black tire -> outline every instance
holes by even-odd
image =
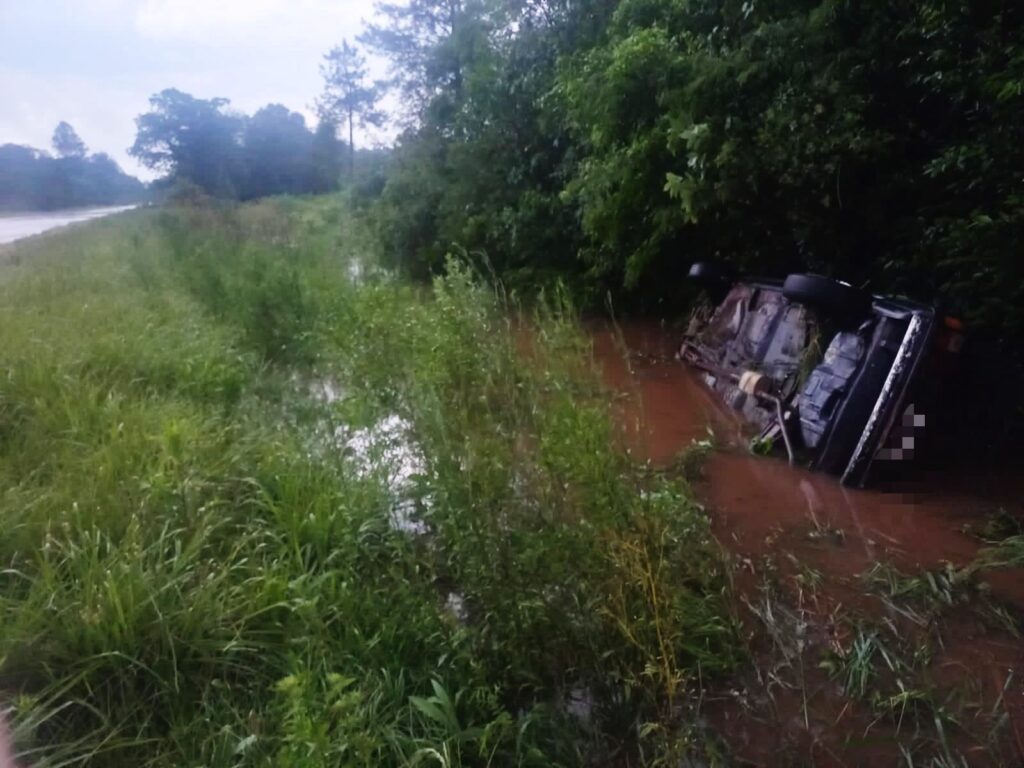
[[[734,279],[734,275],[732,271],[724,265],[712,262],[696,262],[692,264],[688,274],[689,279],[702,284],[712,286],[720,286],[732,283]]]
[[[821,310],[835,317],[852,320],[865,317],[871,309],[871,296],[867,293],[847,284],[822,276],[810,274],[791,274],[786,279],[783,286],[783,294],[788,300]]]

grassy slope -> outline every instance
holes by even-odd
[[[141,211],[19,246],[0,275],[0,682],[24,760],[97,765],[540,765],[620,762],[617,752],[639,754],[648,764],[710,744],[691,724],[698,678],[731,667],[738,653],[719,554],[686,487],[633,466],[613,449],[607,401],[587,364],[586,345],[570,313],[555,299],[528,320],[535,330],[528,344],[503,299],[457,265],[428,292],[373,272],[353,282],[352,260],[373,267],[358,225],[335,200],[268,202],[236,209]],[[386,444],[346,450],[339,443],[388,417],[408,430],[422,457],[401,493],[429,532],[418,536],[391,525],[395,501]],[[314,381],[335,382],[344,396],[330,402],[309,393]]]

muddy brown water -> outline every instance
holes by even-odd
[[[742,765],[905,765],[900,746],[928,758],[948,748],[964,756],[970,765],[1024,765],[1024,640],[979,621],[968,607],[956,606],[943,613],[940,626],[909,624],[866,587],[861,576],[878,562],[892,565],[908,575],[950,564],[960,568],[975,559],[983,543],[973,533],[995,509],[1022,514],[1024,474],[990,471],[951,472],[895,486],[866,490],[845,489],[833,478],[788,465],[784,460],[750,455],[743,425],[692,372],[674,358],[679,335],[655,323],[631,323],[615,328],[599,322],[591,326],[594,355],[608,384],[619,393],[615,406],[625,447],[642,459],[666,466],[693,441],[714,436],[715,447],[693,487],[708,511],[716,535],[733,559],[737,606],[758,670],[709,692],[704,711]],[[829,648],[849,648],[852,620],[888,621],[909,637],[939,639],[926,673],[944,707],[958,701],[957,725],[945,726],[942,738],[915,737],[912,727],[872,715],[862,701],[850,700],[818,664]],[[1010,615],[1024,616],[1024,571],[982,572],[989,593]],[[763,620],[767,581],[774,584],[780,628],[790,618],[794,651]]]

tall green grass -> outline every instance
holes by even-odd
[[[608,406],[571,309],[556,295],[527,315],[457,261],[428,291],[373,270],[372,243],[338,201],[322,199],[141,211],[19,246],[0,276],[0,688],[23,762],[50,765],[490,765],[671,764],[702,751],[707,738],[694,714],[702,680],[731,669],[740,651],[720,554],[686,486],[635,466],[615,449]],[[399,425],[417,470],[396,487],[386,445],[353,449],[352,434],[369,435],[386,418]],[[342,394],[335,399],[316,398],[310,385],[327,380]],[[398,505],[417,520],[417,534],[394,524]]]

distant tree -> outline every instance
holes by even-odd
[[[312,191],[320,193],[330,192],[337,188],[342,166],[341,154],[343,149],[342,144],[337,137],[337,125],[328,117],[322,117],[316,129],[312,143],[312,164],[313,168]]]
[[[322,116],[341,124],[348,124],[348,164],[349,176],[353,176],[355,159],[354,126],[379,125],[384,117],[376,108],[379,97],[379,89],[376,85],[368,83],[365,57],[344,39],[341,45],[334,48],[325,56],[321,71],[324,81],[324,90],[318,104]]]
[[[167,173],[176,178],[188,179],[209,193],[219,195],[235,195],[240,168],[243,121],[238,115],[225,111],[230,101],[223,98],[199,99],[175,89],[166,89],[150,98],[151,110],[136,119],[137,137],[129,153],[149,168]]]
[[[241,197],[249,198],[281,193],[299,194],[310,190],[312,186],[312,158],[313,136],[306,126],[304,117],[279,104],[271,104],[262,108],[246,121],[243,137],[246,172],[244,184],[239,191]]]
[[[309,130],[302,115],[279,104],[266,105],[250,117],[229,111],[227,99],[199,99],[174,89],[167,89],[150,98],[151,110],[137,118],[137,138],[129,152],[147,166],[168,175],[158,186],[170,186],[179,181],[190,182],[207,194],[248,199],[278,194],[300,194],[317,191],[325,192],[335,188],[340,174],[341,143],[336,138],[336,124],[326,112],[315,135]],[[341,103],[354,111],[344,114],[356,124],[373,119],[366,102],[350,99]]]
[[[0,210],[29,210],[41,208],[43,182],[46,174],[44,170],[54,161],[48,154],[27,146],[11,144],[0,145]]]
[[[52,146],[59,156],[63,158],[69,158],[82,159],[87,153],[87,147],[70,124],[62,120],[56,127],[52,140]]]
[[[8,144],[0,146],[0,210],[47,210],[94,205],[105,205],[134,202],[142,198],[145,188],[139,180],[124,173],[110,157],[102,153],[84,157],[69,157],[55,158],[45,152],[28,147]]]
[[[124,173],[116,161],[105,153],[95,153],[86,159],[85,177],[88,183],[88,196],[100,202],[131,202],[139,199],[144,188],[139,180]]]

